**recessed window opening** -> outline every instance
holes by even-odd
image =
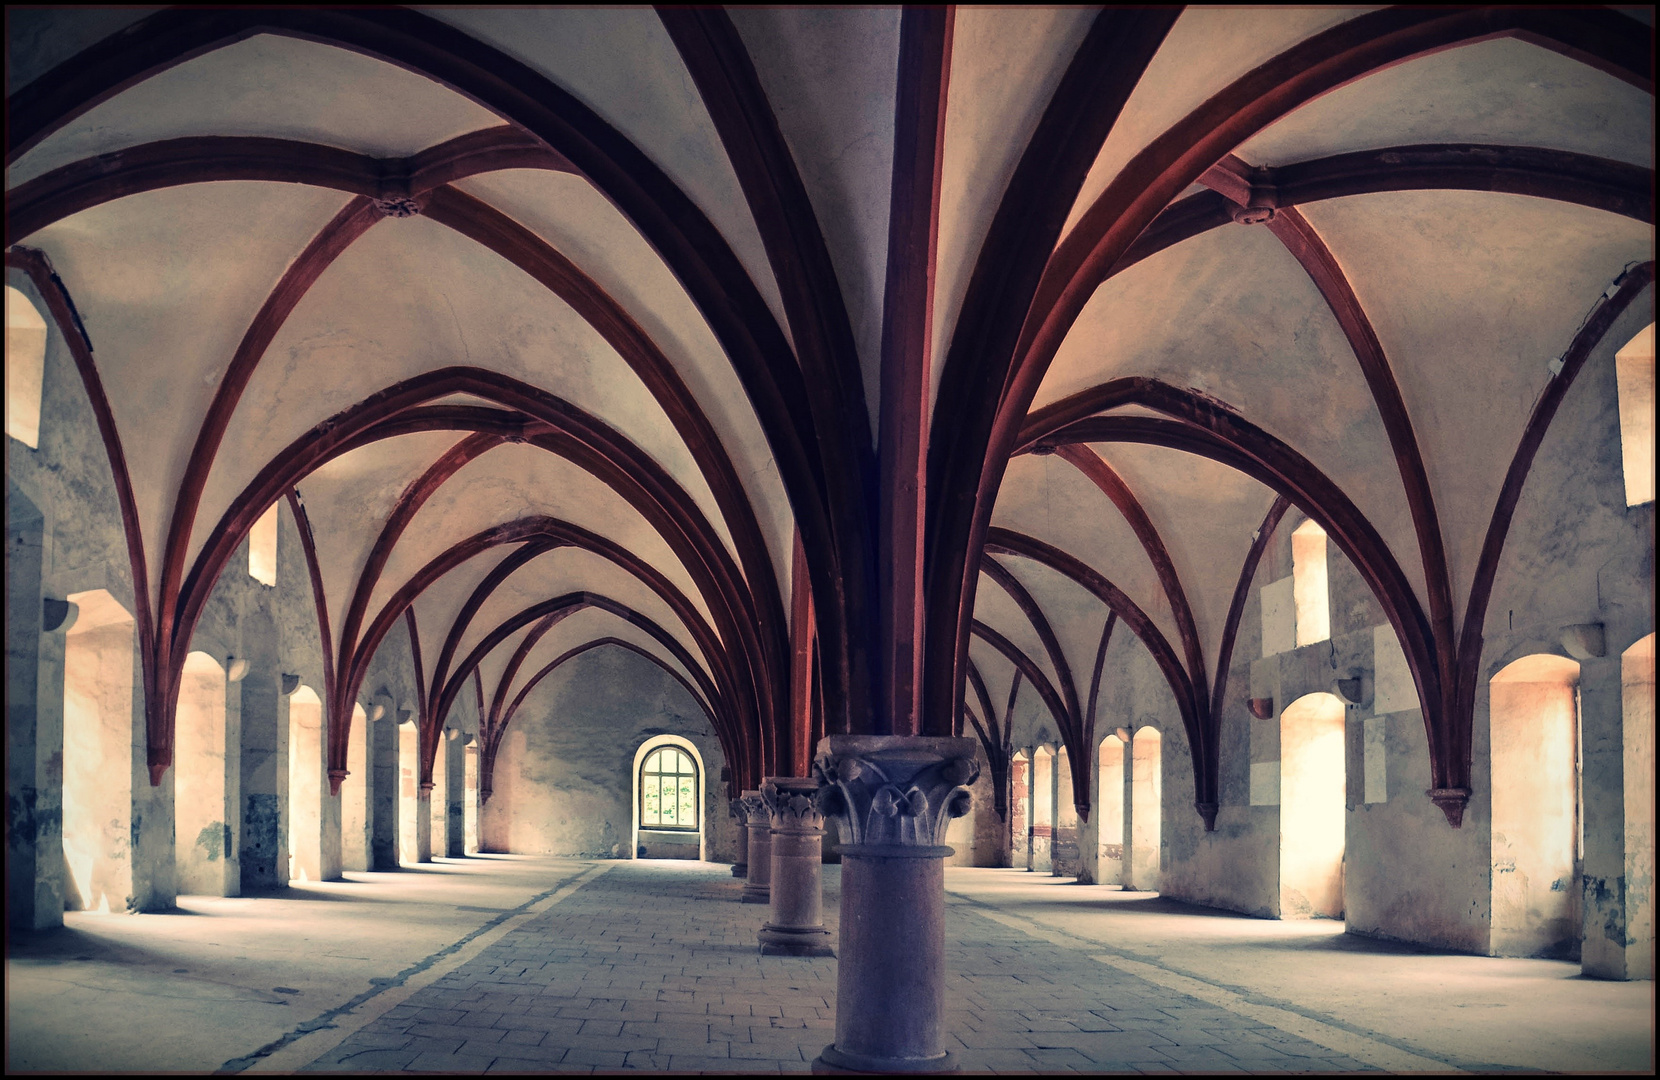
[[[5,384],[6,434],[34,450],[38,447],[47,327],[45,320],[27,297],[17,289],[7,285],[5,292],[6,345],[5,350]]]
[[[463,782],[464,787],[463,810],[464,852],[470,856],[480,851],[478,826],[479,808],[479,751],[475,741],[465,746]]]
[[[1654,343],[1655,325],[1651,323],[1615,354],[1618,389],[1623,467],[1628,507],[1655,501],[1655,413],[1654,380],[1655,364]]]
[[[1536,654],[1514,661],[1491,680],[1492,898],[1491,952],[1495,955],[1577,959],[1580,951],[1580,868],[1576,852],[1580,811],[1577,791],[1578,699],[1579,665],[1560,656]]]
[[[322,810],[324,765],[321,698],[311,687],[302,684],[289,696],[289,771],[288,826],[289,880],[305,882],[322,880]]]
[[[226,729],[227,679],[225,669],[206,652],[192,651],[185,660],[175,719],[174,777],[177,890],[180,894],[227,895],[227,871],[236,854],[230,850],[233,833],[227,824],[226,783]]]
[[[1292,533],[1293,577],[1293,596],[1296,612],[1296,645],[1301,646],[1330,639],[1330,611],[1327,569],[1327,533],[1315,522],[1309,519]]]
[[[278,504],[273,504],[255,523],[249,534],[249,575],[265,585],[275,587],[277,580]]]
[[[1030,785],[1031,763],[1025,750],[1016,753],[1011,761],[1010,778],[1010,867],[1030,869]]]
[[[1130,767],[1131,777],[1130,850],[1127,865],[1129,876],[1127,887],[1139,891],[1156,891],[1160,888],[1162,815],[1162,735],[1155,727],[1143,726],[1132,734]]]
[[[433,787],[429,796],[429,807],[431,816],[430,851],[435,856],[448,854],[449,753],[451,745],[450,731],[446,729],[440,733],[435,751],[433,771]]]
[[[637,858],[664,859],[703,859],[705,846],[703,825],[704,769],[700,754],[689,740],[676,736],[662,735],[646,740],[636,752],[634,767],[634,853]]]
[[[1030,869],[1034,872],[1050,873],[1053,867],[1052,858],[1054,791],[1054,754],[1046,747],[1041,746],[1034,749],[1031,791],[1032,806],[1031,821]]]
[[[134,619],[105,589],[69,595],[80,611],[66,638],[64,674],[62,836],[67,874],[64,893],[65,911],[125,911],[133,893],[130,842],[134,733]]]
[[[340,787],[342,829],[342,869],[367,872],[370,868],[372,851],[370,801],[372,780],[368,766],[369,723],[367,714],[362,705],[354,703],[347,745],[347,776]]]
[[[1655,636],[1652,632],[1626,650],[1622,657],[1622,686],[1625,838],[1624,873],[1628,891],[1626,899],[1625,976],[1631,979],[1652,979],[1654,975],[1654,839],[1655,817]]]
[[[1124,880],[1124,792],[1125,776],[1124,743],[1114,734],[1110,734],[1100,743],[1096,805],[1094,809],[1098,823],[1098,861],[1097,882],[1103,885],[1122,885]]]
[[[1281,716],[1280,839],[1280,915],[1284,919],[1341,918],[1344,913],[1344,859],[1346,842],[1345,711],[1342,701],[1332,694],[1318,693],[1305,696],[1287,706]]]
[[[420,861],[418,837],[419,800],[418,795],[418,770],[419,734],[413,717],[398,725],[398,852],[400,863],[415,864]]]

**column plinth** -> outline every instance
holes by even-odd
[[[744,809],[748,843],[748,875],[741,899],[743,903],[765,904],[770,902],[771,858],[770,815],[759,790],[743,792],[741,799]]]
[[[731,870],[732,876],[736,878],[747,878],[748,869],[747,856],[747,832],[746,830],[739,860],[732,865]],[[734,799],[729,801],[729,814],[738,822],[740,829],[747,829],[747,813],[741,799]]]
[[[761,791],[770,815],[772,860],[770,920],[759,931],[762,955],[826,956],[834,955],[822,918],[821,858],[824,819],[814,800],[820,784],[813,778],[766,778]]]
[[[968,738],[834,735],[820,741],[813,771],[822,784],[817,798],[818,810],[838,827],[842,864],[836,1039],[813,1064],[815,1072],[935,1073],[956,1071],[956,1062],[944,1044],[945,989],[943,859],[954,850],[942,843],[950,820],[968,814],[973,802],[968,787],[979,774],[974,740]]]

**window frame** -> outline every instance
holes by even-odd
[[[668,742],[649,751],[639,767],[637,793],[638,830],[642,832],[663,832],[700,833],[702,826],[702,782],[701,769],[696,758],[683,747]],[[661,805],[657,813],[658,823],[648,824],[645,797],[648,778],[660,780],[665,776],[680,777],[689,775],[692,780],[692,811],[695,818],[693,824],[662,824]],[[659,761],[665,752],[673,750],[689,771],[664,772],[660,767],[653,769],[653,761]],[[662,788],[659,782],[658,795],[661,802]]]

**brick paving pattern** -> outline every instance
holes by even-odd
[[[355,1033],[304,1070],[468,1073],[653,1071],[803,1073],[834,1035],[835,958],[760,957],[755,937],[768,909],[736,902],[743,886],[722,868],[703,871],[627,863],[616,866]],[[947,907],[949,1043],[966,1072],[1361,1072],[1365,1067],[1312,1043],[1122,972],[978,915],[967,904]],[[825,868],[826,926],[836,933],[839,867]]]

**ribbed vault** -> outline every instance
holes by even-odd
[[[301,522],[324,655],[331,778],[347,782],[348,724],[381,643],[407,640],[420,681],[424,779],[458,695],[479,696],[485,781],[520,701],[559,665],[601,644],[640,652],[689,689],[724,744],[734,792],[803,768],[816,731],[978,735],[1001,778],[1018,696],[1037,694],[1074,761],[1090,761],[1110,640],[1132,634],[1158,663],[1193,756],[1194,802],[1209,824],[1218,807],[1219,728],[1244,599],[1269,534],[1291,509],[1319,523],[1364,579],[1401,644],[1422,702],[1432,796],[1456,826],[1471,787],[1471,718],[1489,596],[1521,489],[1558,406],[1594,350],[1652,320],[1652,28],[1607,9],[733,11],[395,9],[135,13],[123,27],[67,9],[12,13],[7,262],[32,274],[69,340],[109,451],[133,560],[152,780],[171,766],[178,683],[206,597],[259,516],[284,499]],[[1075,804],[1088,814],[1092,769],[1075,769]]]

